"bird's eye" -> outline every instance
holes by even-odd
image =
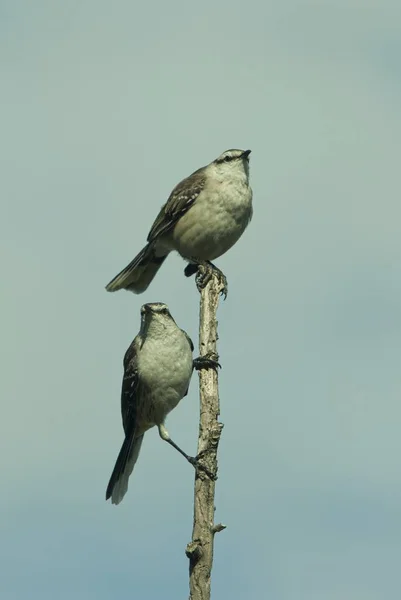
[[[224,162],[229,162],[231,161],[231,157],[229,156],[225,156],[224,158]]]

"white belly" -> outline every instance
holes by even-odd
[[[141,419],[144,430],[156,424],[163,423],[168,413],[174,409],[187,392],[192,374],[193,368],[193,361],[192,352],[186,337],[181,330],[174,328],[173,332],[162,342],[158,339],[147,339],[138,354],[138,367],[141,387],[147,390],[145,404],[139,412],[142,413]]]
[[[184,258],[191,259],[214,260],[229,250],[239,239],[248,225],[252,215],[252,192],[251,187],[225,186],[224,190],[220,188],[212,191],[205,190],[185,215],[181,217],[174,229],[173,233],[174,245],[177,250]]]

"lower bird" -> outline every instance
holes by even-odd
[[[208,368],[217,368],[218,364],[213,358],[201,357],[193,360],[193,344],[187,333],[178,327],[166,305],[162,303],[150,303],[142,306],[140,331],[131,344],[124,357],[124,373],[122,385],[121,404],[122,418],[125,437],[106,491],[106,501],[110,498],[113,504],[119,504],[128,490],[128,481],[138,457],[145,432],[153,426],[158,426],[160,437],[175,448],[196,466],[198,460],[189,456],[171,440],[164,423],[169,412],[174,409],[182,398],[187,394],[193,369]]]
[[[252,216],[252,190],[249,184],[249,160],[250,150],[231,149],[224,152],[208,165],[199,169],[182,181],[174,188],[167,201],[162,207],[148,235],[147,244],[131,262],[106,286],[106,290],[112,292],[122,289],[126,289],[138,294],[146,290],[169,253],[175,249],[189,263],[184,273],[189,276],[197,272],[197,281],[198,289],[204,287],[214,273],[221,280],[223,293],[227,295],[227,281],[224,275],[211,261],[221,256],[235,244],[244,232]]]

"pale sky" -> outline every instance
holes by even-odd
[[[184,261],[171,255],[150,288],[141,297],[125,292],[107,295],[103,286],[140,251],[156,213],[177,182],[230,147],[250,148],[255,217],[239,244],[217,262],[229,279],[229,296],[219,308],[221,419],[225,426],[221,440],[216,519],[228,526],[216,539],[212,587],[214,600],[384,600],[401,597],[400,561],[401,551],[401,200],[401,7],[398,1],[347,0],[304,2],[179,1],[139,3],[118,0],[16,1],[0,1],[2,219],[0,223],[2,254],[2,401],[0,469],[2,476],[0,556],[2,597],[6,600],[109,600],[118,598],[175,599],[188,597],[188,562],[183,551],[192,534],[193,469],[152,431],[147,434],[124,502],[116,508],[104,500],[105,489],[123,438],[119,410],[123,354],[139,328],[139,309],[144,302],[165,301],[179,325],[197,341],[198,295],[193,281],[183,277]],[[172,438],[190,453],[195,453],[198,423],[197,377],[193,378],[189,394],[166,421]]]

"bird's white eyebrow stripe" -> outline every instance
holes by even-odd
[[[237,156],[233,156],[227,155],[215,161],[218,163],[225,162],[227,158],[231,161],[232,160],[233,160],[241,157]]]

